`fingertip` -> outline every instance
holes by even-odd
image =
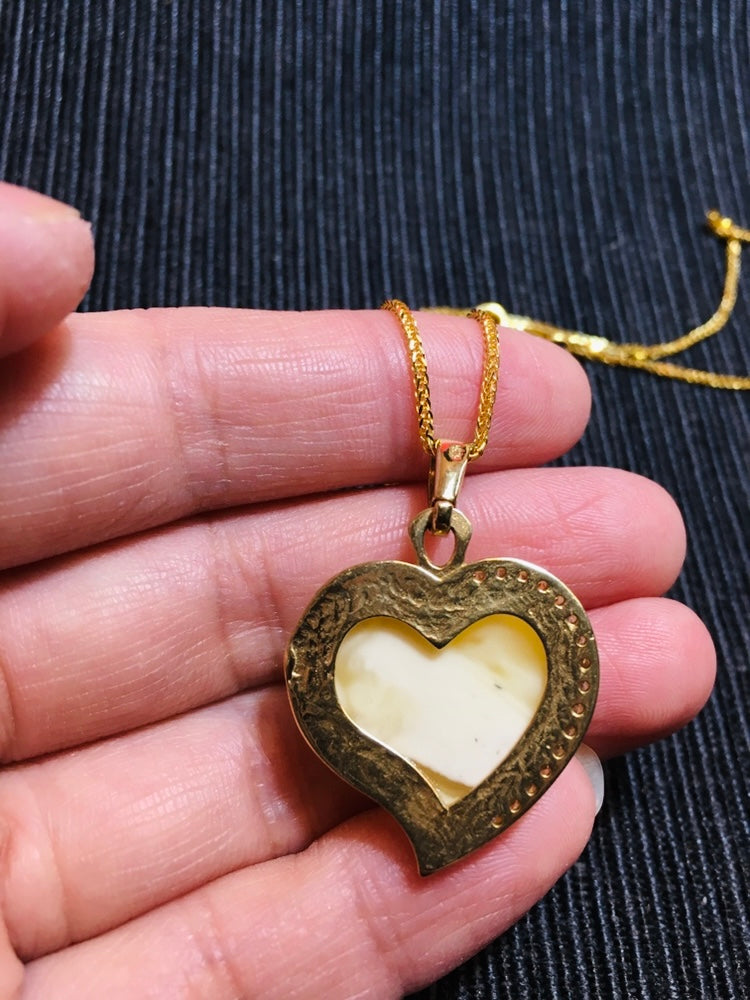
[[[705,705],[713,689],[717,663],[713,640],[703,621],[687,606],[669,598],[643,598],[621,602],[591,614],[600,649],[601,679],[598,703],[587,739],[599,755],[609,757],[668,736],[689,723]]]
[[[666,557],[662,564],[664,576],[663,590],[666,591],[676,580],[683,567],[687,550],[687,533],[682,512],[675,498],[661,484],[642,476],[638,476],[639,482],[649,495],[649,502],[654,532],[658,532],[659,544]]]
[[[685,560],[687,541],[685,525],[681,510],[672,495],[660,484],[643,476],[621,470],[609,470],[610,487],[612,491],[611,503],[621,508],[621,521],[624,531],[629,524],[632,541],[627,560],[622,567],[623,574],[629,574],[633,582],[640,585],[640,591],[635,589],[630,596],[636,596],[640,593],[658,596],[665,593],[677,580]]]
[[[664,669],[661,681],[664,696],[660,697],[658,691],[650,699],[644,695],[639,701],[646,711],[651,707],[655,734],[653,738],[660,738],[678,730],[689,723],[704,707],[714,688],[717,669],[717,655],[712,635],[703,621],[692,609],[678,601],[663,597],[661,649],[670,649],[669,657],[674,675],[669,678],[669,671]]]
[[[94,249],[90,224],[82,220],[76,209],[39,193],[0,181],[0,355],[19,351],[53,328],[79,304],[90,283],[94,264]]]
[[[557,506],[559,522],[575,535],[577,546],[588,553],[587,567],[592,573],[586,584],[578,584],[580,591],[591,595],[584,602],[591,608],[630,598],[662,595],[673,585],[681,570],[686,553],[686,532],[681,512],[671,495],[660,485],[640,475],[614,468],[576,469],[580,485],[574,475],[560,479],[560,487],[576,491],[579,499],[578,508],[569,499],[566,507],[559,496],[551,499]],[[607,560],[601,559],[604,547],[610,552]],[[602,530],[603,525],[609,525],[609,532]],[[618,583],[616,589],[612,587],[613,579]],[[616,564],[611,558],[616,550]]]
[[[0,207],[4,213],[12,213],[18,216],[39,221],[58,221],[62,219],[80,219],[80,213],[75,207],[44,194],[27,188],[4,181],[0,181]]]
[[[590,417],[592,397],[587,374],[576,358],[565,349],[538,336],[509,327],[498,327],[500,351],[500,368],[494,418],[488,445],[488,464],[498,465],[496,456],[503,455],[500,465],[531,466],[554,459],[568,451],[581,438]],[[451,378],[431,378],[432,409],[446,422],[446,437],[461,436],[467,432],[474,417],[474,405],[467,401],[476,397],[479,383],[481,343],[473,320],[440,313],[419,312],[417,316],[424,343],[429,369],[451,371]],[[457,398],[461,400],[461,413],[453,412]],[[455,390],[462,381],[466,385],[462,394]]]
[[[514,379],[518,386],[509,386],[507,391],[526,394],[533,393],[531,401],[532,409],[528,425],[518,429],[524,437],[518,442],[521,448],[527,447],[524,438],[530,434],[545,441],[549,453],[540,460],[548,460],[564,454],[580,440],[589,422],[592,408],[592,395],[590,383],[585,368],[574,355],[561,346],[526,332],[505,328],[503,334],[507,364],[507,381]]]

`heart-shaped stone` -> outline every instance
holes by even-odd
[[[290,701],[301,730],[315,751],[340,775],[388,809],[404,827],[415,848],[421,872],[426,874],[453,862],[496,836],[529,808],[561,772],[580,744],[594,708],[598,684],[598,662],[592,630],[581,604],[563,583],[538,567],[515,560],[493,559],[440,569],[397,562],[365,563],[342,572],[315,596],[289,644],[286,672]],[[490,769],[472,789],[460,780],[453,789],[441,787],[441,775],[406,747],[390,745],[383,732],[367,732],[368,726],[346,711],[347,695],[336,691],[340,650],[363,622],[386,618],[409,627],[437,651],[447,647],[476,623],[511,616],[526,624],[540,640],[546,659],[546,681],[536,711],[527,725],[522,725],[512,746],[495,745],[496,759],[483,758]],[[473,733],[463,746],[468,769],[450,772],[468,775],[472,783],[482,769],[472,752]],[[497,729],[507,720],[507,704],[498,699]],[[456,672],[455,704],[462,702],[461,674]],[[450,755],[462,753],[461,742],[452,738]],[[493,728],[481,723],[482,736]]]
[[[507,756],[531,722],[542,700],[547,680],[546,652],[538,634],[515,614],[487,616],[462,631],[441,650],[407,624],[385,617],[371,618],[354,626],[342,640],[335,661],[336,696],[346,715],[360,731],[409,762],[422,775],[445,807],[451,806],[482,782]]]

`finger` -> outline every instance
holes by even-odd
[[[597,708],[585,740],[601,757],[611,757],[662,738],[681,728],[694,717],[707,701],[713,687],[716,673],[716,653],[710,633],[696,614],[679,602],[662,599],[642,599],[622,602],[593,612],[592,617],[602,668]]]
[[[23,959],[90,937],[225,872],[299,850],[367,802],[314,757],[295,727],[284,690],[277,685],[145,730],[0,776],[0,821],[4,835],[6,921],[14,947]]]
[[[351,791],[302,744],[279,684],[118,739],[18,769],[0,778],[0,821],[6,831],[5,870],[1,890],[14,945],[26,959],[92,936],[234,870],[301,850],[324,831],[361,808],[364,800]],[[713,648],[703,624],[676,601],[643,598],[591,613],[602,651],[600,696],[586,740],[598,751],[630,748],[673,730],[695,714],[706,699],[713,674]],[[38,899],[48,900],[43,914],[38,913]]]
[[[93,270],[93,247],[89,225],[82,220],[75,209],[46,196],[0,181],[0,355],[18,351],[49,331],[76,307],[87,290]]]
[[[414,858],[401,831],[380,811],[368,811],[333,830],[303,853],[232,874],[110,933],[30,964],[25,989],[30,1000],[52,995],[59,1000],[106,996],[111,1000],[138,995],[198,995],[216,1000],[242,995],[256,998],[337,997],[397,998],[440,976],[504,930],[541,897],[579,855],[589,837],[594,809],[592,788],[575,760],[538,804],[499,839],[469,858],[424,880],[417,875]]]
[[[285,644],[306,604],[326,580],[350,565],[375,559],[411,559],[406,527],[423,502],[423,492],[394,489],[354,493],[190,523],[10,579],[0,594],[0,734],[3,759],[21,759],[143,725],[278,677]],[[675,579],[684,555],[684,530],[675,504],[659,486],[617,469],[517,470],[476,477],[465,487],[465,509],[475,526],[471,557],[512,555],[544,566],[565,581],[588,607],[664,592]]]
[[[168,522],[198,511],[372,483],[423,478],[428,464],[418,442],[412,383],[402,331],[392,314],[381,312],[276,313],[185,309],[72,317],[65,331],[39,345],[0,378],[0,466],[6,471],[0,483],[0,565],[19,564]],[[588,384],[578,363],[554,345],[515,331],[502,331],[503,372],[493,433],[481,468],[538,464],[566,450],[580,435],[590,410]],[[438,429],[445,436],[471,437],[477,406],[482,337],[474,320],[426,314],[419,318],[429,352]]]
[[[11,944],[4,921],[0,919],[0,996],[12,999],[20,996],[24,977],[24,969],[23,964],[17,955]]]

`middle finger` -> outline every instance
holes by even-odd
[[[6,583],[0,599],[0,636],[6,697],[0,699],[1,755],[7,760],[19,760],[147,724],[277,678],[285,641],[306,604],[324,581],[347,566],[374,559],[411,559],[405,528],[423,501],[422,491],[384,489],[288,504],[185,524],[48,565]],[[470,557],[512,555],[546,567],[565,581],[588,607],[664,592],[673,582],[684,553],[684,534],[676,507],[665,492],[646,480],[614,469],[518,470],[477,476],[465,486],[463,508],[476,526]]]

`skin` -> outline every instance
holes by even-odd
[[[92,277],[93,253],[89,229],[70,208],[0,183],[0,724],[0,996],[38,998],[396,997],[434,980],[500,934],[548,890],[584,849],[595,816],[592,788],[576,760],[532,810],[496,841],[436,876],[420,880],[408,842],[392,819],[345,785],[313,756],[295,730],[281,683],[283,646],[314,591],[334,573],[361,560],[411,557],[404,526],[424,504],[425,458],[416,439],[409,371],[400,330],[389,314],[344,312],[303,314],[193,309],[70,315]],[[460,504],[475,526],[470,556],[512,555],[544,565],[567,582],[588,608],[601,651],[601,693],[587,741],[603,756],[625,751],[676,730],[699,710],[711,690],[715,666],[711,639],[693,612],[662,595],[679,572],[686,545],[681,518],[672,500],[655,484],[615,469],[536,469],[574,444],[588,420],[589,389],[579,364],[557,347],[512,331],[501,331],[502,375],[490,444],[465,484]],[[428,352],[438,430],[446,437],[470,437],[481,349],[475,323],[425,314],[419,321]]]

